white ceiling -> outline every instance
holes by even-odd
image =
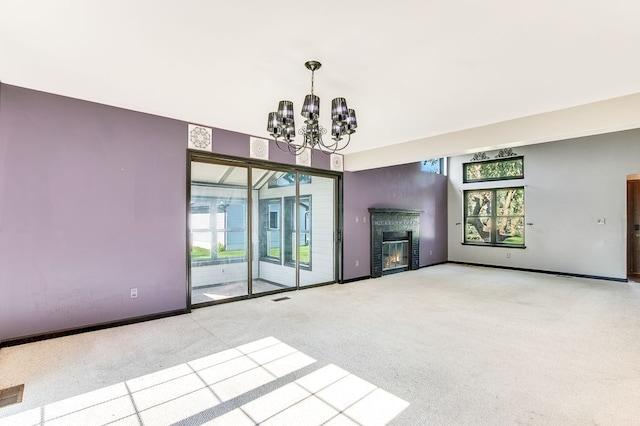
[[[449,145],[444,135],[640,92],[640,2],[636,0],[484,0],[398,0],[386,2],[281,0],[276,2],[252,0],[0,0],[0,82],[268,138],[265,119],[281,99],[293,100],[297,111],[310,87],[310,73],[302,64],[312,58],[324,64],[316,73],[315,88],[322,101],[321,122],[328,116],[332,97],[343,96],[358,115],[359,128],[346,152],[346,166],[352,156],[355,169],[398,163],[391,145],[404,143],[418,159],[541,141],[517,137],[479,146],[467,132],[463,141]],[[375,161],[356,163],[364,158],[379,158]]]

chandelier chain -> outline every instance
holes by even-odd
[[[315,70],[312,70],[311,83],[311,95],[314,95],[314,78]]]

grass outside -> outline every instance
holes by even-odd
[[[300,263],[310,264],[310,246],[308,245],[306,246],[300,246],[299,250],[300,256]]]
[[[193,259],[202,258],[210,258],[211,254],[211,251],[205,248],[197,247],[192,247],[191,252],[191,256]]]
[[[245,250],[226,250],[222,251],[218,251],[218,258],[244,257],[243,256],[245,255]]]
[[[202,259],[211,259],[211,251],[208,249],[200,247],[192,247],[191,254],[191,258],[195,260]],[[245,250],[224,250],[222,251],[218,251],[217,258],[220,259],[240,257],[245,256]],[[300,262],[307,264],[310,262],[310,246],[300,246]],[[270,257],[280,258],[280,248],[276,247],[277,248],[271,248],[269,253]]]
[[[303,263],[308,264],[310,261],[310,246],[308,245],[306,246],[300,246],[300,262]],[[279,258],[280,258],[280,247],[270,248],[269,255],[270,257]]]
[[[501,242],[504,244],[523,245],[524,241],[523,237],[521,236],[513,236],[506,238]]]
[[[193,247],[191,251],[191,255],[192,259],[211,259],[211,252],[209,249],[198,247]],[[222,251],[218,251],[217,258],[219,259],[241,257],[245,256],[245,250],[224,250]]]

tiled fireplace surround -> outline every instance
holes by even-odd
[[[419,268],[419,238],[420,218],[421,210],[386,208],[369,208],[371,229],[371,278],[379,277],[388,272],[398,272],[397,270],[391,271],[383,271],[383,256],[382,252],[383,248],[384,234],[394,234],[407,233],[409,241],[409,253],[408,266],[403,270],[414,270]]]

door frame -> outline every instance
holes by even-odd
[[[186,262],[187,270],[185,287],[186,291],[186,311],[190,313],[192,308],[202,307],[290,291],[338,283],[342,282],[342,248],[343,210],[343,173],[341,172],[247,158],[223,155],[190,149],[188,149],[186,159],[186,251]],[[296,285],[291,288],[253,294],[252,287],[252,279],[253,245],[259,242],[254,242],[252,226],[254,212],[251,207],[253,203],[252,169],[255,168],[292,172],[298,174],[306,174],[334,179],[334,248],[333,252],[334,260],[334,281],[310,285],[300,287],[299,254],[297,252],[295,269]],[[247,203],[247,238],[248,294],[225,299],[192,305],[191,300],[191,253],[190,249],[191,241],[191,211],[190,207],[191,199],[191,162],[199,162],[232,166],[235,165],[248,168]],[[296,184],[296,200],[299,200],[299,184]],[[299,238],[299,228],[297,232],[297,242]]]
[[[626,275],[628,279],[633,278],[636,280],[640,280],[640,271],[633,271],[634,259],[634,254],[640,257],[640,253],[635,254],[634,250],[635,232],[636,234],[635,226],[636,222],[634,219],[634,209],[636,205],[640,205],[640,199],[636,199],[634,195],[633,186],[640,185],[640,174],[627,175],[626,185],[627,215],[626,237],[627,243],[627,256]]]

